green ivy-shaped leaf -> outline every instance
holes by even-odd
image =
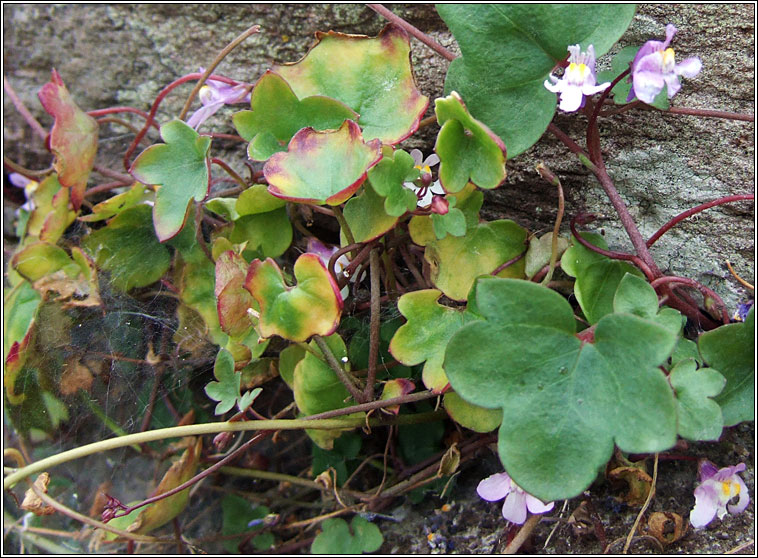
[[[53,68],[51,80],[38,93],[39,99],[46,111],[56,119],[49,137],[49,147],[55,156],[54,166],[58,174],[58,179],[63,187],[71,189],[71,202],[75,210],[78,210],[81,204],[89,175],[93,166],[97,150],[98,134],[98,125],[95,119],[85,113],[75,103],[57,71]]]
[[[405,365],[412,366],[424,362],[422,378],[426,387],[438,393],[443,392],[448,385],[448,379],[443,368],[444,350],[449,340],[455,332],[472,319],[469,313],[440,305],[437,301],[443,293],[435,289],[427,289],[404,294],[398,301],[398,309],[408,322],[397,330],[390,343],[389,350],[393,357]]]
[[[465,236],[457,237],[449,235],[442,239],[434,241],[426,245],[425,258],[431,266],[431,279],[434,285],[451,299],[461,301],[465,300],[474,281],[479,275],[489,274],[502,264],[517,256],[525,250],[526,230],[510,220],[500,220],[481,224],[465,232]],[[509,276],[523,276],[523,263],[506,268],[503,273]]]
[[[436,9],[457,40],[463,55],[451,63],[445,81],[445,92],[456,91],[464,98],[473,117],[483,122],[505,141],[511,159],[528,149],[541,137],[554,115],[557,96],[544,88],[544,82],[555,65],[567,56],[567,46],[579,43],[583,51],[592,43],[597,56],[604,54],[621,36],[631,22],[635,9],[635,5],[539,4],[438,4]]]
[[[448,211],[444,214],[433,213],[430,215],[434,234],[437,241],[448,235],[461,237],[465,235],[467,230],[467,223],[465,214],[459,209],[455,207],[456,203],[456,197],[451,195],[448,199]]]
[[[307,97],[300,101],[285,80],[277,74],[268,69],[257,82],[251,94],[251,110],[234,113],[232,120],[238,132],[245,140],[249,141],[248,154],[251,159],[257,161],[265,161],[276,152],[284,151],[291,138],[302,128],[310,127],[317,130],[335,129],[340,127],[345,119],[358,120],[359,115],[343,103],[334,99],[320,95]]]
[[[168,269],[171,262],[169,250],[158,242],[154,234],[150,207],[146,205],[138,205],[123,211],[111,220],[107,226],[92,233],[82,241],[82,246],[93,258],[98,267],[111,273],[111,281],[114,287],[124,291],[148,285],[160,279]]]
[[[214,367],[214,376],[217,381],[211,381],[205,387],[205,391],[209,398],[218,402],[214,412],[218,415],[224,414],[237,404],[240,411],[245,411],[263,389],[259,388],[249,391],[241,396],[240,392],[242,374],[235,371],[235,361],[231,353],[222,348],[217,355]]]
[[[498,187],[506,179],[506,147],[502,140],[481,122],[472,117],[458,93],[453,91],[448,97],[435,99],[435,112],[440,128],[434,149],[440,158],[439,178],[442,186],[448,193],[456,193],[463,189],[469,181],[481,188],[490,189]]]
[[[443,401],[444,406],[450,417],[456,422],[465,428],[481,433],[486,433],[494,430],[502,423],[502,411],[499,409],[489,409],[469,403],[453,391],[449,391],[444,394]]]
[[[266,338],[276,335],[295,342],[302,342],[315,334],[330,335],[338,326],[343,304],[339,289],[332,277],[316,254],[305,253],[299,257],[294,266],[294,273],[298,286],[288,288],[278,265],[270,258],[265,261],[255,260],[250,264],[244,286],[252,295],[260,306],[259,330],[261,337]]]
[[[611,63],[611,71],[598,72],[597,77],[597,83],[610,82],[627,69],[639,50],[639,46],[632,45],[621,49],[614,57]],[[631,88],[632,84],[629,78],[624,78],[613,87],[612,93],[615,104],[626,104],[628,95]],[[650,105],[663,110],[668,110],[669,104],[667,93],[667,87],[665,86]]]
[[[678,424],[677,429],[679,435],[686,439],[698,441],[707,440],[715,441],[720,437],[723,427],[723,418],[721,409],[717,403],[711,399],[721,392],[726,383],[726,379],[717,371],[711,368],[698,368],[695,359],[688,359],[680,362],[672,369],[669,375],[669,380],[676,394]]]
[[[269,184],[268,190],[272,194],[283,199],[304,203],[338,205],[350,198],[366,178],[368,170],[381,159],[381,143],[376,139],[365,144],[359,126],[353,120],[346,120],[339,129],[320,132],[310,128],[305,128],[296,133],[290,142],[286,153],[280,152],[269,158],[264,167],[264,174]]]
[[[235,222],[228,239],[233,243],[238,244],[245,243],[244,256],[249,259],[270,257],[275,258],[281,256],[289,247],[292,241],[293,230],[285,206],[265,213],[258,213],[240,216]]]
[[[697,341],[703,359],[709,366],[719,371],[727,380],[726,386],[714,400],[721,406],[725,426],[732,426],[741,422],[754,419],[755,353],[754,323],[755,315],[754,306],[743,323],[728,324],[702,334]]]
[[[322,524],[322,532],[317,535],[311,546],[311,553],[323,555],[357,554],[373,552],[380,548],[384,540],[380,530],[375,524],[369,522],[357,514],[352,520],[349,527],[345,520],[338,518],[327,519]]]
[[[481,319],[466,325],[453,335],[446,349],[444,367],[454,390],[469,403],[492,409],[502,408],[503,421],[499,431],[499,454],[505,468],[520,487],[544,501],[571,498],[582,492],[593,480],[611,455],[614,443],[624,452],[657,452],[671,447],[676,441],[677,416],[674,395],[665,375],[657,368],[669,357],[678,337],[654,322],[629,314],[607,315],[596,324],[594,344],[583,344],[575,335],[575,322],[571,305],[558,293],[527,281],[487,277],[477,280],[468,305]]]
[[[384,203],[384,208],[387,214],[398,218],[407,212],[413,211],[417,207],[418,199],[414,191],[404,186],[404,182],[412,182],[419,177],[420,172],[415,166],[415,162],[410,154],[400,149],[394,150],[389,146],[384,146],[382,150],[383,154],[382,160],[369,171],[368,178],[376,193],[385,198]]]
[[[201,136],[187,124],[179,120],[173,120],[161,126],[160,133],[165,143],[151,146],[141,153],[134,162],[129,172],[143,184],[158,185],[153,212],[156,236],[163,242],[177,235],[183,227],[188,215],[191,201],[201,201],[208,195],[210,188],[210,161],[209,152],[211,141],[210,136]]]
[[[394,227],[399,218],[389,215],[385,210],[385,199],[376,193],[370,183],[366,182],[361,194],[350,199],[345,206],[343,213],[353,235],[355,242],[367,242],[379,237]]]
[[[140,203],[147,198],[145,186],[137,181],[128,191],[116,195],[92,207],[92,213],[79,218],[80,221],[89,222],[95,222],[109,219],[117,215],[123,211]]]
[[[613,312],[613,300],[619,284],[626,274],[630,273],[641,277],[642,273],[635,267],[625,261],[613,260],[586,248],[573,238],[572,244],[564,253],[561,259],[561,267],[569,275],[576,278],[574,289],[574,293],[588,321],[593,324],[600,320],[603,316]],[[583,238],[595,246],[607,250],[608,246],[602,236],[594,233],[580,233]]]
[[[382,143],[393,145],[405,139],[415,131],[428,105],[428,98],[422,95],[416,87],[410,64],[410,43],[407,34],[398,27],[389,24],[374,38],[331,31],[327,33],[316,32],[317,44],[297,63],[274,66],[273,71],[282,76],[300,99],[314,95],[323,95],[340,101],[361,114],[359,121],[366,139],[379,139]]]
[[[283,207],[286,205],[286,201],[274,196],[269,193],[265,184],[254,184],[240,194],[235,205],[235,209],[240,216],[270,212]]]
[[[16,272],[31,282],[34,282],[61,269],[70,267],[73,269],[78,268],[62,248],[46,242],[35,242],[30,244],[15,254],[11,260],[11,265]]]
[[[667,307],[659,309],[658,297],[652,286],[643,278],[627,272],[622,278],[614,295],[613,302],[613,312],[618,313],[630,313],[653,321],[677,335],[681,332],[686,320],[677,310]]]

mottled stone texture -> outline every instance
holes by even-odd
[[[46,126],[52,122],[36,100],[36,91],[47,81],[51,67],[56,67],[79,104],[87,110],[123,104],[145,109],[163,86],[179,76],[209,64],[219,49],[255,22],[263,28],[224,60],[217,72],[251,82],[273,63],[298,60],[306,51],[316,30],[376,34],[385,22],[365,6],[357,4],[114,5],[3,5],[4,73],[35,116]],[[636,110],[600,122],[605,159],[620,191],[646,236],[674,215],[697,204],[728,194],[754,192],[754,123],[663,114]],[[640,45],[649,38],[663,38],[665,24],[672,23],[680,29],[673,43],[679,60],[697,54],[705,67],[697,78],[686,81],[675,101],[676,106],[715,109],[754,114],[755,89],[754,52],[755,22],[754,5],[641,5],[632,25],[618,46]],[[507,184],[495,192],[488,192],[484,213],[487,218],[510,217],[538,232],[550,230],[557,208],[554,189],[540,180],[533,166],[543,160],[563,181],[567,199],[567,217],[586,210],[609,217],[602,223],[612,249],[630,250],[629,244],[597,182],[555,138],[547,136],[529,151],[510,162]],[[754,204],[743,203],[710,210],[675,228],[654,246],[654,255],[663,271],[693,277],[721,293],[731,307],[748,293],[728,274],[724,261],[728,259],[747,280],[754,280]],[[44,168],[51,161],[37,137],[23,124],[6,96],[4,100],[4,154],[27,167]],[[432,98],[441,95],[447,62],[414,39],[413,60],[420,89]],[[456,44],[431,5],[392,5],[392,9],[457,53]],[[131,139],[129,131],[116,125],[103,129],[100,162],[117,168],[117,155]],[[557,115],[555,123],[581,142],[585,117]],[[185,86],[163,104],[162,120],[179,113],[190,87]],[[431,150],[437,127],[431,127],[406,144]],[[245,153],[237,147],[236,153],[223,154],[225,159],[240,165]],[[215,131],[233,132],[230,122],[217,117]]]

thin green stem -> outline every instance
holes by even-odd
[[[548,271],[541,284],[544,286],[548,285],[552,279],[558,256],[558,237],[564,212],[564,196],[562,186],[560,181],[544,163],[537,164],[537,170],[542,177],[556,187],[558,192],[558,212],[554,226],[551,247],[551,254]]]
[[[445,414],[443,412],[421,413],[378,418],[350,417],[320,419],[314,418],[261,420],[238,422],[224,422],[179,426],[126,435],[121,437],[104,440],[69,450],[32,463],[5,477],[3,483],[3,488],[8,489],[32,475],[70,461],[98,453],[135,444],[141,444],[165,439],[214,434],[222,432],[236,432],[266,430],[296,430],[307,429],[328,430],[357,428],[365,425],[376,426],[395,424],[414,424],[439,420]],[[399,398],[374,403],[382,403],[376,407],[400,403]],[[357,406],[337,410],[345,414],[353,414]]]
[[[334,216],[337,220],[347,241],[347,245],[351,245],[355,244],[354,236],[339,206],[335,204],[332,209]]]

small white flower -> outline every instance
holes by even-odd
[[[579,44],[567,47],[570,55],[568,60],[569,64],[560,80],[552,74],[549,75],[549,80],[545,80],[544,85],[549,91],[560,94],[560,101],[559,108],[566,112],[574,112],[585,105],[585,96],[590,96],[603,91],[609,86],[610,81],[596,86],[595,61],[594,45],[589,45],[586,53],[581,53]]]
[[[417,149],[413,149],[410,153],[415,163],[415,167],[421,172],[421,176],[418,180],[421,185],[411,182],[405,182],[404,186],[410,189],[416,193],[418,200],[417,207],[427,207],[432,201],[434,195],[443,195],[446,193],[440,184],[440,180],[432,182],[432,167],[437,166],[440,162],[439,156],[433,153],[424,159],[421,151]]]

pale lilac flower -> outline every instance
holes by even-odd
[[[727,511],[731,514],[736,514],[745,510],[749,502],[748,490],[744,482],[737,473],[744,471],[746,467],[744,463],[716,470],[716,465],[705,459],[699,463],[699,471],[700,483],[694,492],[696,500],[695,506],[690,514],[690,524],[696,528],[702,528],[712,521],[716,515],[720,520],[726,515]],[[734,498],[738,498],[736,504],[729,504]]]
[[[328,267],[329,261],[334,253],[338,251],[340,247],[334,246],[330,246],[323,243],[315,237],[309,237],[307,244],[307,252],[316,254],[323,263],[325,267]],[[342,254],[335,262],[333,271],[336,276],[346,276],[345,268],[351,263],[346,254]],[[341,290],[342,299],[346,299],[349,293],[349,287],[345,286]],[[349,281],[354,281],[356,277],[352,276]]]
[[[8,177],[11,184],[24,190],[27,201],[19,208],[30,212],[34,210],[35,206],[33,199],[33,195],[39,185],[39,183],[28,178],[18,173],[14,172],[9,174]]]
[[[560,94],[560,101],[559,108],[566,112],[574,112],[585,105],[585,96],[590,96],[603,91],[609,86],[610,81],[596,86],[595,55],[593,44],[588,46],[586,53],[582,53],[579,44],[567,47],[570,55],[568,60],[569,64],[560,79],[550,73],[549,80],[545,80],[544,85],[549,91]]]
[[[202,123],[208,118],[217,112],[220,108],[226,104],[233,104],[245,102],[250,102],[250,85],[243,83],[233,86],[218,80],[208,79],[199,91],[198,96],[203,106],[192,114],[187,120],[187,124],[191,127],[197,130]],[[204,72],[204,68],[200,68],[200,73]]]
[[[553,509],[555,503],[551,502],[546,504],[517,486],[506,472],[492,475],[482,480],[477,487],[477,492],[480,497],[488,501],[497,501],[506,498],[501,512],[505,519],[517,524],[523,524],[527,516],[527,510],[534,514],[545,513]]]
[[[638,51],[631,65],[631,77],[633,85],[627,98],[627,103],[635,97],[641,101],[650,105],[666,84],[668,98],[672,98],[679,90],[681,86],[679,80],[680,75],[691,78],[697,75],[703,66],[699,58],[693,57],[683,60],[680,64],[675,64],[675,51],[668,46],[677,30],[673,24],[667,24],[666,29],[666,38],[663,42],[654,40],[648,41]]]
[[[417,207],[425,207],[431,204],[434,195],[443,195],[446,193],[440,184],[440,180],[432,182],[432,167],[437,166],[440,162],[439,156],[433,153],[424,159],[421,151],[417,149],[413,149],[410,153],[414,161],[415,167],[422,173],[417,184],[413,182],[405,182],[404,186],[415,192],[418,198]]]

